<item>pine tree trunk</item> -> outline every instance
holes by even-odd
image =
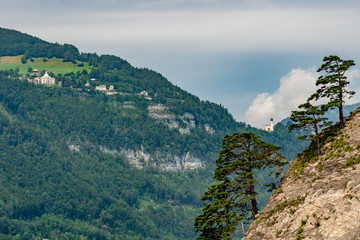
[[[314,125],[315,133],[315,137],[314,137],[316,141],[317,147],[317,156],[320,156],[321,154],[320,140],[319,135],[319,130],[318,123],[315,123]],[[315,116],[314,117],[315,119]]]
[[[340,91],[339,96],[340,103],[339,110],[339,117],[340,125],[344,125],[343,107],[343,93],[344,87],[342,83],[342,77],[340,77],[339,82]],[[340,72],[338,73],[341,74]],[[341,76],[343,75],[339,75]]]
[[[321,154],[320,140],[318,136],[316,136],[317,150],[317,156],[320,156]]]
[[[253,218],[255,219],[255,215],[256,216],[258,212],[257,203],[256,199],[251,199],[252,211]]]
[[[223,239],[228,240],[230,240],[230,234],[231,236],[230,231],[231,233],[230,229],[231,230],[230,222],[229,218],[226,217],[226,227],[225,225],[226,229],[225,236],[223,236]],[[228,204],[225,208],[225,216],[227,216],[229,214],[230,210]],[[229,200],[227,199],[227,195],[225,195],[225,201]]]
[[[253,218],[255,219],[255,217],[258,212],[256,197],[255,187],[254,186],[254,182],[255,182],[253,177],[251,175],[251,182],[249,191],[251,199],[251,205]]]
[[[340,124],[343,125],[344,123],[343,109],[342,104],[339,108],[339,116]]]

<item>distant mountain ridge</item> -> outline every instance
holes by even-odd
[[[87,63],[90,69],[58,74],[48,73],[56,79],[56,85],[50,87],[31,83],[26,79],[31,77],[31,73],[21,74],[16,68],[0,72],[0,153],[0,239],[32,239],[36,238],[67,239],[195,239],[196,234],[193,228],[193,220],[202,207],[200,196],[212,181],[214,163],[224,135],[235,132],[254,131],[266,141],[283,147],[282,153],[290,160],[306,147],[306,143],[297,140],[296,132],[289,134],[287,128],[281,124],[276,125],[273,132],[266,132],[235,121],[229,112],[218,104],[204,101],[174,85],[160,74],[148,69],[134,67],[120,57],[109,55],[99,56],[93,53],[79,53],[76,47],[69,44],[53,44],[13,30],[0,29],[0,56],[21,56],[23,63],[31,67],[32,60],[58,58],[76,65],[82,63]],[[100,85],[112,85],[119,94],[109,95],[94,89]],[[259,202],[264,206],[268,195],[264,191]],[[267,178],[267,174],[260,173],[262,178]],[[145,90],[149,99],[141,94]]]

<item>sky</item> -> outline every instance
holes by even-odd
[[[352,59],[359,65],[360,35],[360,1],[353,0],[219,0],[57,0],[0,0],[0,27],[15,29],[40,38],[49,42],[68,43],[75,45],[82,52],[95,52],[99,54],[113,54],[125,59],[134,66],[152,69],[160,73],[174,84],[204,100],[209,100],[226,107],[236,120],[261,128],[273,118],[275,123],[287,117],[316,90],[315,82],[319,75],[316,71],[321,64],[324,56],[337,55],[343,59]],[[349,73],[350,89],[359,92],[351,100],[346,100],[347,105],[360,101],[360,67],[355,65]]]

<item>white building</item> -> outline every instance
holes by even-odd
[[[55,83],[55,78],[52,78],[48,75],[47,70],[44,75],[45,76],[39,77],[37,77],[33,79],[29,79],[29,81],[35,83],[33,84],[37,84],[54,85]]]
[[[47,71],[46,71],[43,77],[40,78],[40,84],[53,85],[55,84],[55,78],[51,78],[48,74]]]
[[[269,132],[273,132],[274,131],[274,127],[273,120],[271,117],[270,122],[270,124],[266,124],[265,127],[265,129],[264,130]]]
[[[102,91],[107,91],[106,85],[98,85],[100,86],[96,86],[95,89],[95,90]]]
[[[148,92],[147,91],[143,91],[139,93],[139,95],[146,96],[148,96]]]
[[[100,86],[96,86],[95,89],[95,90],[104,92],[106,95],[110,95],[119,94],[119,92],[114,91],[115,89],[114,90],[114,85],[110,85],[108,90],[106,85],[98,85]]]
[[[139,95],[144,97],[144,98],[148,100],[152,100],[152,99],[149,95],[147,91],[143,91],[139,93]]]

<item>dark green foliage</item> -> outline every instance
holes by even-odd
[[[215,171],[215,179],[220,181],[224,179],[232,178],[237,183],[238,189],[236,189],[237,193],[244,203],[248,203],[251,202],[251,211],[254,218],[257,213],[258,209],[256,201],[256,197],[255,184],[257,180],[254,170],[262,170],[271,167],[279,167],[281,168],[288,163],[282,160],[285,158],[278,152],[281,148],[268,143],[262,140],[252,132],[245,133],[237,133],[225,136],[222,145],[222,149],[220,152],[219,158],[216,162],[217,167]]]
[[[41,40],[12,30],[0,29],[0,56],[25,54],[23,59],[60,57],[65,61],[86,61],[92,66],[91,70],[54,76],[64,87],[47,87],[18,80],[19,72],[13,69],[0,73],[0,237],[3,239],[194,239],[197,235],[193,228],[193,218],[202,211],[201,194],[213,181],[211,177],[222,136],[235,132],[254,131],[268,142],[284,147],[281,151],[290,160],[307,145],[296,139],[297,133],[287,133],[285,125],[277,124],[273,133],[268,133],[234,121],[233,117],[221,106],[198,98],[173,85],[160,74],[148,69],[136,69],[120,57],[83,53],[79,54],[77,49],[71,45],[51,44]],[[124,156],[118,153],[122,149],[141,149],[150,154],[159,152],[181,156],[189,152],[194,156],[202,159],[206,167],[197,171],[165,172],[153,166],[151,161],[144,169],[135,169]],[[193,129],[190,134],[180,134],[177,129],[170,129],[162,120],[150,118],[147,108],[150,104],[164,103],[177,117],[189,113],[193,115],[196,126],[210,125],[216,132],[211,134],[199,128]],[[110,96],[94,91],[94,86],[101,84],[112,85],[123,94]],[[259,207],[264,206],[267,200],[266,186],[256,185],[255,189],[259,194]],[[267,175],[271,170],[261,170],[256,173],[262,182],[270,182]],[[145,89],[154,100],[149,101],[136,94]],[[79,151],[70,150],[70,145],[79,145]],[[129,101],[135,108],[123,108]],[[88,80],[91,85],[90,89],[83,87]],[[160,164],[162,159],[154,159],[154,163]],[[214,198],[221,193],[213,193]]]
[[[248,221],[247,217],[250,211],[253,219],[258,212],[257,195],[255,188],[255,184],[259,182],[255,174],[254,170],[260,170],[271,167],[277,167],[281,168],[288,163],[283,161],[284,157],[278,151],[280,148],[263,141],[252,132],[240,133],[225,136],[222,143],[222,149],[216,162],[216,168],[214,177],[219,183],[212,185],[204,194],[201,200],[206,201],[210,201],[210,203],[205,203],[202,214],[198,215],[195,220],[195,229],[202,234],[199,239],[230,239],[230,236],[235,233],[237,226],[241,220]]]
[[[205,170],[198,172],[191,171],[187,173],[167,173],[151,167],[144,170],[134,169],[122,155],[103,154],[98,145],[114,149],[122,145],[133,148],[141,145],[141,138],[144,147],[154,149],[162,147],[162,140],[167,141],[180,135],[173,131],[163,131],[163,125],[156,125],[154,120],[147,119],[148,125],[141,126],[142,113],[123,111],[116,113],[111,106],[103,101],[104,96],[84,94],[60,88],[47,88],[8,78],[6,73],[0,77],[1,124],[0,135],[0,164],[1,168],[0,187],[0,210],[5,222],[2,233],[10,232],[11,237],[20,234],[22,240],[26,234],[51,239],[69,234],[71,239],[78,239],[83,236],[87,239],[111,239],[115,237],[119,239],[191,239],[195,238],[192,222],[200,205],[200,195],[207,181]],[[70,151],[68,147],[70,143],[81,145],[81,153]],[[139,129],[144,128],[144,132],[130,130],[135,128]],[[151,135],[145,136],[148,131]],[[192,186],[195,181],[198,185]],[[119,116],[126,113],[125,117]]]
[[[294,130],[301,129],[305,130],[307,134],[300,136],[299,139],[306,140],[315,140],[317,147],[317,155],[320,155],[321,153],[319,134],[324,127],[331,125],[331,122],[327,122],[327,118],[322,117],[325,113],[324,107],[313,106],[311,103],[307,102],[298,106],[298,108],[302,110],[294,111],[293,110],[290,118],[294,123],[289,126],[289,130]]]
[[[195,218],[195,229],[200,233],[200,237],[197,239],[230,239],[230,236],[236,231],[236,227],[246,213],[245,209],[242,203],[234,200],[233,193],[234,183],[229,182],[231,181],[226,180],[226,181],[211,186],[204,194],[201,199],[203,201],[210,201],[211,203],[204,203],[203,213],[199,215]]]
[[[11,56],[24,55],[21,59],[22,63],[26,63],[27,60],[33,57],[44,57],[51,58],[55,57],[64,59],[64,61],[76,62],[76,60],[80,60],[80,54],[77,48],[69,44],[59,45],[61,44],[52,44],[44,41],[32,36],[18,32],[18,31],[0,28],[0,56]]]
[[[309,100],[317,100],[321,98],[329,98],[329,102],[323,106],[325,110],[332,109],[336,107],[339,111],[339,121],[342,126],[344,123],[343,107],[345,100],[346,96],[352,97],[355,93],[354,91],[350,91],[346,89],[346,88],[349,83],[345,75],[349,68],[355,65],[354,60],[342,60],[337,56],[331,55],[327,57],[324,57],[323,62],[324,62],[318,70],[318,72],[325,72],[325,75],[321,75],[316,82],[316,86],[321,85],[317,92],[310,96]]]
[[[0,28],[0,56],[10,56],[23,55],[27,49],[31,49],[35,44],[45,44],[46,42],[35,37],[25,34],[19,32],[14,30],[10,30],[2,28]]]
[[[25,57],[25,55],[21,57],[21,62],[22,64],[26,64],[27,60]]]
[[[196,123],[205,123],[211,121],[218,132],[212,135],[198,129],[189,135],[181,135],[176,129],[168,129],[163,123],[148,117],[146,109],[147,101],[137,96],[106,96],[100,93],[76,91],[66,88],[35,85],[17,80],[17,71],[9,71],[0,73],[0,119],[1,123],[0,136],[1,145],[0,203],[6,223],[3,232],[13,229],[10,236],[19,235],[23,237],[27,234],[50,238],[69,236],[73,239],[79,239],[83,236],[87,239],[94,239],[117,237],[121,239],[131,238],[168,239],[194,239],[196,236],[192,226],[193,220],[201,208],[200,195],[211,182],[210,172],[214,170],[211,161],[219,144],[219,135],[238,127],[226,110],[210,102],[193,102],[189,108],[195,116],[201,116]],[[133,168],[121,155],[104,154],[98,146],[110,149],[128,148],[137,150],[142,146],[147,152],[166,151],[180,155],[188,151],[199,157],[208,158],[207,167],[199,172],[167,173],[152,167],[141,170]],[[263,133],[273,141],[278,138],[276,134],[287,134],[278,124],[273,134]],[[129,100],[134,102],[136,109],[124,109],[118,107]],[[281,144],[287,143],[291,152],[291,140],[295,146],[296,136],[289,135]],[[79,153],[69,150],[69,144],[77,144],[81,147]],[[180,106],[175,102],[166,102],[175,107]],[[267,196],[262,195],[260,200],[265,203]],[[181,115],[181,109],[173,109]],[[77,75],[71,75],[75,81]]]

